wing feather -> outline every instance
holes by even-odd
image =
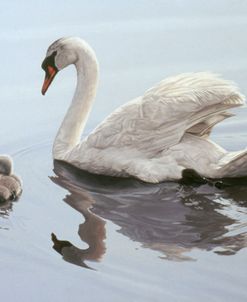
[[[130,147],[152,155],[170,147],[178,143],[186,131],[199,136],[208,135],[215,124],[229,116],[225,111],[234,107],[239,106],[244,104],[244,97],[239,92],[237,87],[232,82],[224,80],[212,73],[188,73],[165,79],[145,92],[143,96],[133,100],[122,106],[115,111],[100,124],[87,139],[89,145],[97,148],[118,147]]]

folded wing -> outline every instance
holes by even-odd
[[[222,79],[215,74],[207,73],[188,73],[165,79],[150,89],[146,91],[143,96],[133,100],[122,106],[115,111],[100,124],[87,139],[89,145],[101,149],[109,147],[127,147],[139,150],[144,153],[152,155],[168,148],[180,142],[183,136],[187,132],[199,136],[208,136],[213,126],[231,115],[225,111],[244,104],[244,98],[233,83]]]

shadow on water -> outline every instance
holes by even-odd
[[[51,177],[52,181],[70,192],[63,200],[85,217],[84,223],[80,224],[78,233],[81,239],[89,245],[88,249],[79,249],[68,241],[60,240],[52,233],[53,248],[62,255],[64,260],[88,268],[84,261],[100,261],[106,250],[104,241],[106,237],[105,218],[120,227],[118,231],[132,240],[140,243],[143,248],[148,248],[160,252],[161,258],[177,261],[195,260],[187,254],[193,249],[212,251],[220,255],[233,255],[243,248],[247,246],[247,225],[246,221],[247,213],[246,207],[247,203],[247,181],[220,189],[208,184],[198,185],[181,184],[170,182],[155,185],[142,183],[133,179],[124,179],[93,175],[73,167],[63,162],[55,161],[54,166],[55,177]]]

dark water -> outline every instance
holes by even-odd
[[[166,76],[181,72],[204,70],[214,71],[238,83],[242,92],[246,94],[247,64],[246,58],[247,6],[244,1],[190,1],[186,4],[182,1],[153,1],[117,2],[109,0],[104,2],[97,1],[67,2],[27,1],[22,6],[17,2],[1,2],[0,11],[2,74],[0,110],[1,108],[1,153],[7,153],[14,157],[16,173],[23,178],[24,189],[20,200],[0,205],[0,299],[6,301],[179,301],[246,301],[247,219],[247,187],[244,181],[220,189],[209,184],[197,185],[168,182],[157,185],[144,184],[132,179],[118,179],[91,175],[59,162],[53,162],[51,155],[52,142],[72,95],[75,82],[75,74],[72,68],[58,75],[45,99],[40,93],[43,76],[40,66],[48,45],[60,36],[77,35],[86,39],[94,48],[100,61],[101,77],[99,92],[86,129],[86,134],[115,108],[130,99],[141,94],[153,84]],[[236,116],[217,126],[212,136],[215,141],[231,151],[247,146],[247,112],[244,108],[236,111]]]

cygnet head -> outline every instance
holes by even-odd
[[[45,73],[45,77],[42,89],[42,94],[44,95],[58,72],[66,67],[71,64],[75,64],[78,62],[79,58],[83,58],[88,59],[88,57],[93,58],[96,62],[96,58],[94,52],[91,48],[85,41],[80,38],[76,37],[68,37],[66,38],[62,38],[54,42],[49,46],[47,51],[46,56],[41,66]]]
[[[5,175],[11,175],[12,171],[12,166],[13,166],[11,158],[7,156],[0,156],[0,174]]]

